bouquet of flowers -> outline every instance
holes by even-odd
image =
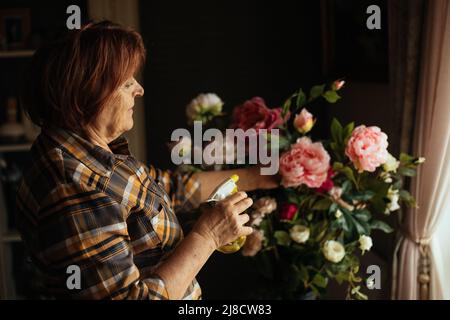
[[[339,93],[345,82],[339,79],[328,85],[318,85],[311,88],[308,95],[301,89],[293,94],[278,108],[268,108],[262,98],[255,97],[234,108],[230,120],[222,111],[223,102],[214,94],[203,94],[194,99],[187,107],[187,115],[190,122],[199,121],[209,126],[224,129],[228,128],[255,129],[256,134],[266,128],[265,137],[268,144],[276,138],[279,155],[279,174],[281,178],[281,187],[275,190],[256,191],[250,195],[254,198],[254,204],[249,213],[255,232],[249,236],[241,252],[255,261],[261,275],[264,279],[260,297],[298,299],[311,292],[316,296],[324,294],[331,279],[348,283],[347,298],[368,299],[360,290],[363,279],[359,274],[361,256],[373,246],[371,235],[373,230],[380,230],[387,233],[394,231],[389,225],[376,217],[399,210],[401,202],[414,207],[415,201],[408,191],[404,189],[404,177],[415,176],[417,166],[425,160],[401,153],[397,159],[388,152],[388,136],[375,126],[357,125],[352,122],[343,126],[337,119],[332,119],[329,139],[319,141],[309,135],[317,120],[307,109],[320,99],[332,104],[341,99]],[[182,170],[212,170],[241,167],[246,163],[211,165],[211,161],[200,165],[182,164]],[[226,139],[220,143],[226,156],[235,157],[234,142]],[[185,153],[194,152],[191,142],[183,139],[180,150]]]

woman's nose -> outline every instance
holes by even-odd
[[[137,96],[142,97],[144,94],[144,90],[142,86],[138,83],[138,88],[136,90],[135,96]]]

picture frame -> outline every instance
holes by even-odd
[[[30,34],[30,8],[13,8],[11,9],[0,9],[0,37],[2,40],[0,43],[3,48],[0,49],[5,50],[10,50],[25,49],[27,46]]]

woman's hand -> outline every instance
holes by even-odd
[[[249,214],[241,214],[253,204],[252,199],[248,197],[245,192],[238,192],[221,201],[216,202],[214,206],[202,206],[203,212],[191,231],[198,234],[210,242],[214,247],[216,249],[235,240],[239,237],[248,235],[252,233],[253,229],[245,225],[249,220]]]

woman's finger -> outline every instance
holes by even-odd
[[[250,198],[246,198],[234,204],[234,212],[238,214],[242,213],[244,211],[252,206],[253,202],[254,201]]]
[[[234,204],[248,197],[246,193],[246,192],[241,191],[233,194],[226,198],[227,199],[221,200],[225,203],[228,203],[233,205]]]
[[[253,233],[254,229],[252,227],[244,226],[243,226],[240,233],[241,236],[247,236]]]
[[[237,220],[239,225],[243,225],[247,223],[250,219],[249,215],[247,214],[240,214],[239,216],[238,214]]]

